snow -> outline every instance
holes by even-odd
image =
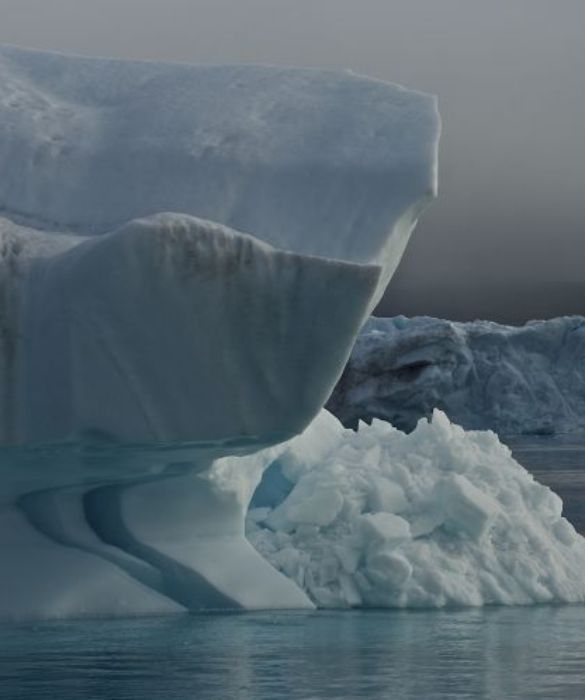
[[[422,418],[412,433],[406,434],[375,418],[371,425],[360,424],[358,432],[337,425],[337,444],[333,446],[331,416],[319,418],[328,431],[328,452],[316,463],[309,458],[301,468],[299,454],[308,455],[303,440],[313,445],[318,422],[295,440],[264,474],[264,483],[278,476],[288,478],[288,487],[274,492],[275,500],[258,509],[253,501],[247,520],[248,538],[267,560],[297,583],[318,607],[436,607],[470,605],[585,602],[585,541],[562,515],[561,499],[538,482],[513,459],[510,452],[491,431],[465,431],[436,409],[430,422]],[[314,497],[314,516],[298,518],[298,503],[309,504]],[[258,490],[269,493],[265,483]],[[379,499],[371,496],[380,490]]]
[[[430,417],[433,408],[440,408],[453,421],[469,429],[492,429],[503,435],[568,433],[585,431],[585,375],[582,370],[585,360],[585,318],[569,317],[530,322],[521,327],[505,326],[485,321],[461,323],[425,317],[370,318],[358,337],[347,367],[326,406],[348,426],[356,427],[359,420],[370,421],[374,416],[383,419],[404,430],[412,430],[421,416]]]
[[[129,442],[192,440],[252,441],[260,447],[301,432],[321,408],[346,363],[355,335],[383,292],[401,256],[416,219],[436,193],[439,120],[434,97],[348,72],[253,66],[205,66],[84,58],[0,46],[0,265],[3,330],[0,343],[0,368],[7,391],[0,413],[0,441],[7,443],[47,442],[91,434]]]

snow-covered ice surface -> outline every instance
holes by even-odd
[[[489,428],[501,435],[571,433],[585,430],[585,317],[568,317],[531,322],[519,327],[507,326],[485,321],[461,323],[426,317],[369,318],[358,338],[347,366],[327,406],[345,425],[355,427],[359,420],[369,421],[374,417],[383,419],[404,430],[412,430],[421,416],[430,417],[433,408],[440,408],[453,421],[469,429]]]
[[[517,604],[585,601],[585,540],[562,515],[562,499],[537,481],[513,459],[509,450],[492,431],[468,431],[450,422],[444,413],[434,410],[431,423],[422,418],[414,431],[408,435],[375,418],[371,426],[361,423],[357,432],[345,428],[326,411],[300,436],[291,441],[287,449],[266,472],[247,517],[248,538],[269,562],[296,582],[318,607],[440,607],[452,605]]]

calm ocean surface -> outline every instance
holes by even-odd
[[[514,698],[585,699],[585,608],[575,606],[555,607],[471,609],[451,611],[384,611],[214,615],[117,621],[48,623],[3,629],[0,650],[0,697],[4,699],[53,700],[107,699],[198,700],[394,699],[426,700],[460,698],[507,700]]]
[[[215,614],[131,620],[53,622],[5,626],[0,629],[0,700],[17,700],[232,700],[402,699],[431,700],[462,698],[508,700],[516,698],[585,699],[585,606],[543,606],[429,611],[356,611],[348,612]],[[585,440],[544,438],[510,441],[517,459],[565,498],[567,515],[581,531],[585,531]]]

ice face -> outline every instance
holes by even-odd
[[[302,589],[263,559],[244,537],[244,515],[261,474],[285,449],[285,440],[302,432],[320,410],[342,370],[358,330],[386,287],[420,212],[435,194],[438,121],[435,98],[344,72],[255,67],[208,67],[89,59],[0,47],[0,371],[3,393],[0,409],[0,619],[184,612],[197,609],[310,608],[314,605]],[[321,491],[296,507],[298,521],[329,523],[337,517],[340,501]],[[329,444],[320,430],[316,443],[297,445],[297,466],[325,454]],[[383,502],[398,498],[390,488]],[[332,418],[331,440],[339,428]]]
[[[10,387],[2,407],[1,438],[6,444],[58,440],[88,432],[126,441],[249,439],[265,445],[301,431],[323,405],[348,356],[355,334],[380,296],[399,261],[417,216],[435,194],[438,118],[434,97],[344,72],[256,67],[210,67],[80,58],[3,47],[0,51],[0,204],[1,265],[5,325],[0,356],[5,386]]]
[[[128,442],[179,440],[254,439],[259,445],[276,442],[302,430],[330,392],[332,376],[337,374],[380,274],[377,267],[338,262],[277,250],[253,237],[185,215],[158,215],[134,221],[115,232],[79,244],[66,253],[36,263],[29,278],[26,311],[21,325],[26,341],[25,405],[21,406],[17,440],[35,439],[45,441],[87,430]],[[327,334],[332,324],[336,328],[334,339]]]
[[[562,500],[520,466],[493,432],[466,432],[439,411],[434,411],[431,423],[422,418],[413,432],[408,435],[375,418],[371,426],[361,423],[357,432],[337,424],[336,439],[332,418],[324,412],[301,436],[294,439],[265,474],[258,492],[262,504],[253,501],[248,517],[248,537],[265,558],[299,585],[318,607],[440,607],[454,605],[514,604],[585,601],[585,541],[562,515]],[[315,460],[310,448],[324,432],[327,446]],[[270,482],[279,477],[278,488],[270,491]]]
[[[372,318],[365,325],[357,340],[348,364],[328,403],[328,408],[348,426],[357,426],[359,420],[369,421],[373,417],[381,418],[404,430],[412,430],[421,416],[430,417],[433,408],[438,407],[463,427],[473,429],[491,428],[501,434],[533,433],[546,434],[585,430],[585,380],[580,368],[585,358],[585,320],[579,316],[529,322],[520,328],[482,321],[461,323],[423,317],[409,319],[398,317],[393,319]]]

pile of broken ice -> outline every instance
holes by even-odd
[[[375,418],[371,426],[361,423],[357,432],[345,428],[325,410],[303,435],[291,441],[289,448],[266,472],[248,515],[248,537],[266,559],[301,586],[316,604],[323,607],[363,606],[436,607],[451,605],[514,604],[584,601],[585,541],[562,515],[562,500],[538,482],[512,458],[510,451],[491,431],[465,431],[436,410],[430,422],[422,418],[413,432],[408,435]]]
[[[440,416],[408,437],[379,422],[354,434],[320,411],[344,367],[357,333],[383,292],[398,263],[419,214],[435,194],[438,117],[433,97],[348,73],[260,67],[204,67],[71,57],[0,48],[0,284],[1,298],[0,369],[2,392],[0,415],[0,619],[165,613],[204,609],[300,608],[316,605],[442,605],[448,603],[571,601],[585,599],[583,541],[560,516],[560,501],[517,466],[492,435],[465,434]],[[243,527],[249,502],[266,472],[248,521],[253,548]]]

